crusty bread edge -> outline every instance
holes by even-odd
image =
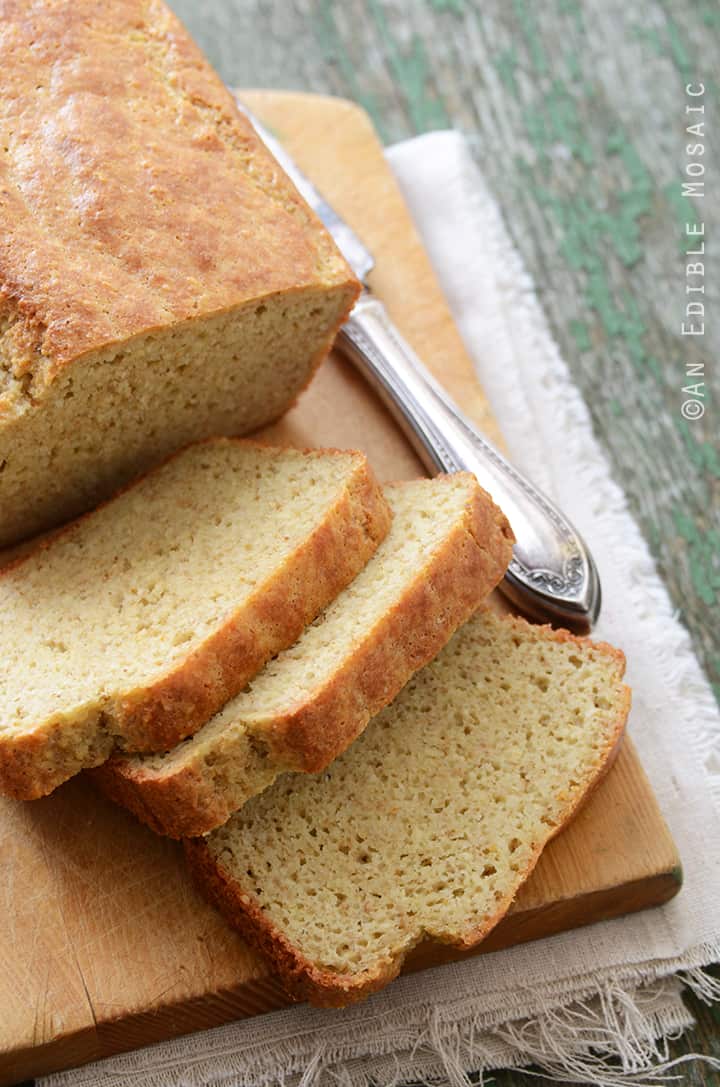
[[[267,917],[254,900],[212,855],[206,841],[202,837],[184,841],[185,854],[193,879],[204,896],[218,908],[228,922],[249,944],[265,954],[291,996],[318,1006],[341,1007],[361,1000],[384,987],[398,975],[407,956],[416,945],[426,939],[467,950],[477,946],[507,913],[519,889],[531,874],[546,844],[564,828],[600,783],[614,762],[621,745],[631,702],[631,689],[622,684],[621,699],[615,718],[608,726],[607,741],[591,776],[566,806],[554,827],[537,847],[523,872],[519,873],[512,888],[499,904],[495,913],[481,924],[459,934],[415,933],[395,955],[382,959],[372,968],[357,974],[345,974],[319,967],[299,951]],[[591,642],[594,649],[614,659],[618,668],[618,679],[625,673],[625,657],[621,651],[604,642]],[[557,641],[588,645],[587,641],[566,631],[545,627]],[[532,625],[518,616],[508,620],[520,626]]]
[[[118,720],[125,750],[167,751],[207,722],[230,698],[234,697],[271,657],[294,642],[305,627],[344,588],[365,565],[389,530],[392,514],[363,453],[351,453],[357,463],[344,489],[324,519],[265,583],[259,585],[245,605],[235,613],[182,664],[154,685],[118,701]],[[341,455],[332,451],[322,451],[328,456]]]
[[[441,544],[430,554],[395,605],[376,624],[329,681],[267,727],[257,726],[256,739],[267,751],[268,768],[318,773],[346,749],[378,712],[391,701],[417,670],[433,659],[459,626],[466,622],[503,576],[511,557],[513,537],[505,516],[469,474],[468,502]],[[92,773],[96,781],[111,798],[126,807],[157,832],[177,838],[199,836],[222,824],[240,806],[225,794],[218,781],[233,754],[219,763],[185,764],[170,772],[155,775],[118,755]],[[438,486],[450,485],[447,475],[433,482]]]
[[[356,463],[344,489],[322,523],[303,541],[264,585],[200,646],[154,684],[112,701],[99,701],[63,718],[60,714],[19,735],[11,730],[0,731],[0,792],[18,799],[33,799],[46,794],[80,770],[104,762],[115,742],[129,750],[166,751],[203,725],[221,706],[238,692],[272,655],[294,642],[306,624],[349,583],[370,558],[389,529],[392,514],[363,453],[353,452]],[[196,443],[231,442],[258,447],[263,443],[224,437]],[[35,549],[0,572],[0,579],[35,553]],[[123,493],[146,477],[141,477],[116,493]],[[57,536],[47,543],[39,542],[38,550],[51,546]],[[74,522],[59,535],[73,531]],[[337,455],[335,450],[312,451]]]
[[[469,619],[503,577],[511,559],[514,536],[502,512],[468,472],[468,477],[474,485],[462,517],[418,572],[400,601],[377,623],[365,641],[318,695],[277,721],[270,733],[260,733],[278,759],[294,770],[319,772],[344,751],[377,713],[392,701],[412,675],[435,657],[458,628]],[[361,720],[353,704],[356,692],[360,692],[364,702]],[[433,483],[443,487],[450,477],[440,476]]]

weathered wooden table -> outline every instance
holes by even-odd
[[[598,434],[648,540],[670,592],[718,694],[720,690],[720,365],[720,267],[714,255],[720,238],[720,95],[716,78],[720,65],[720,4],[710,0],[451,0],[170,0],[228,84],[325,92],[355,99],[369,111],[382,137],[388,142],[437,127],[456,126],[468,135],[534,279],[561,350],[588,402]],[[720,1056],[720,1014],[692,1001],[699,1027],[672,1046],[673,1056],[695,1050]],[[720,1075],[690,1064],[681,1069],[683,1083],[720,1085]],[[687,224],[704,223],[708,255],[685,256],[703,238],[686,234]],[[504,1084],[538,1084],[538,1079],[515,1074],[496,1077]],[[689,134],[684,129],[705,119],[705,128]]]

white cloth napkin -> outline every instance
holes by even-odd
[[[710,999],[720,988],[700,969],[720,956],[720,720],[715,702],[625,501],[593,436],[589,415],[549,334],[530,281],[463,138],[451,131],[426,135],[391,148],[387,155],[422,235],[515,462],[566,510],[593,548],[602,576],[604,604],[597,635],[623,647],[628,657],[628,680],[635,691],[630,729],[684,862],[685,883],[680,895],[665,907],[404,978],[360,1006],[336,1013],[296,1007],[163,1044],[39,1081],[45,1087],[176,1087],[340,1084],[349,1087],[432,1079],[463,1085],[468,1071],[536,1062],[550,1074],[608,1084],[642,1081],[666,1059],[663,1037],[692,1023],[680,995],[685,984]]]

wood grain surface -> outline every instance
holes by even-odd
[[[287,1000],[266,967],[199,897],[187,878],[178,844],[158,837],[93,791],[88,782],[78,777],[44,800],[28,804],[0,801],[0,846],[3,856],[5,905],[0,922],[0,1084],[280,1006]],[[251,101],[375,250],[379,261],[375,284],[407,338],[427,356],[450,391],[491,431],[492,421],[466,355],[366,117],[354,106],[321,99],[257,95]],[[609,774],[570,827],[549,846],[510,914],[482,950],[490,950],[666,900],[678,889],[681,876],[676,852],[629,741]],[[381,478],[417,476],[421,466],[377,400],[341,358],[332,357],[296,408],[267,434],[290,443],[354,445],[366,449]],[[448,948],[420,947],[411,966],[416,968],[449,958]]]
[[[720,698],[720,416],[720,264],[716,255],[720,227],[720,142],[719,138],[720,3],[710,0],[407,0],[169,0],[228,84],[319,92],[355,99],[369,112],[385,143],[441,126],[464,130],[530,271],[562,353],[591,410],[596,432],[650,546],[675,605]],[[682,338],[679,327],[685,299],[684,223],[704,220],[709,240],[705,285],[710,318],[703,339]],[[702,81],[706,89],[706,197],[684,197],[687,83]],[[671,1046],[673,1056],[700,1051],[720,1058],[720,1020],[716,1011],[688,996],[699,1027]],[[705,363],[706,413],[702,421],[685,422],[680,411],[687,361]],[[700,1065],[682,1068],[688,1084],[720,1086],[720,1073]],[[507,1072],[497,1080],[530,1086],[538,1081]]]

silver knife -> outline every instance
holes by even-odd
[[[470,470],[507,515],[517,540],[510,565],[500,588],[520,609],[537,618],[563,623],[584,632],[591,628],[600,612],[601,592],[598,571],[585,542],[560,510],[514,467],[479,432],[427,370],[390,319],[382,303],[371,292],[367,280],[374,266],[373,256],[350,227],[331,208],[276,139],[246,107],[239,103],[263,142],[332,235],[351,268],[363,284],[362,292],[335,343],[356,365],[396,419],[426,467],[433,473]]]

